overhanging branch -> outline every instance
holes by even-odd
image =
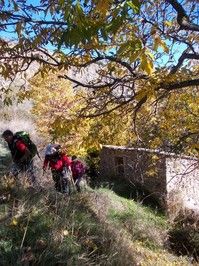
[[[177,73],[176,72],[180,67],[183,63],[184,61],[184,60],[188,59],[199,60],[199,54],[194,53],[190,54],[186,52],[184,52],[180,57],[176,66],[173,67],[170,73],[171,74]]]
[[[8,56],[7,55],[5,56],[0,56],[0,61],[5,62],[4,60],[6,60],[10,62],[14,62],[15,60],[22,59],[27,60],[31,60],[32,63],[34,61],[55,67],[59,66],[59,64],[58,63],[54,63],[44,59],[38,56],[20,55],[21,54],[17,55],[17,54],[13,56],[12,55]]]
[[[121,65],[127,69],[128,69],[129,72],[134,76],[136,76],[135,72],[134,74],[134,69],[132,68],[130,64],[116,57],[108,56],[99,56],[97,57],[92,60],[90,60],[90,61],[80,65],[78,66],[83,67],[87,67],[87,66],[92,64],[95,63],[100,62],[98,61],[106,60],[117,63]]]
[[[176,10],[177,14],[177,21],[180,26],[180,29],[195,31],[199,31],[199,25],[195,24],[191,22],[190,22],[189,18],[181,4],[176,0],[165,0],[170,4],[171,4],[174,9]]]
[[[58,78],[63,78],[68,80],[74,83],[78,86],[84,87],[85,88],[96,89],[100,89],[113,86],[114,85],[115,85],[118,80],[116,79],[112,82],[111,82],[104,84],[97,85],[93,84],[86,84],[79,81],[70,77],[67,75],[59,75]]]
[[[114,107],[107,110],[102,111],[90,114],[87,115],[81,114],[80,117],[85,118],[93,118],[98,117],[100,116],[109,114],[114,111],[122,107],[123,106],[128,104],[134,100],[136,95],[134,95],[134,96],[123,102],[119,104],[118,104]]]
[[[177,89],[185,88],[186,87],[199,86],[199,79],[195,79],[191,80],[187,80],[183,81],[175,82],[164,84],[160,84],[160,86],[155,90],[165,89],[163,90],[171,91]]]

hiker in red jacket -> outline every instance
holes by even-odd
[[[43,166],[43,169],[45,172],[48,167],[50,168],[52,173],[52,177],[55,183],[55,189],[60,192],[69,194],[68,179],[69,174],[70,176],[71,168],[71,161],[64,153],[60,152],[60,145],[54,144],[49,144],[46,149],[45,158]]]
[[[11,173],[16,179],[20,173],[26,174],[28,178],[30,183],[34,184],[35,182],[35,178],[33,162],[33,158],[34,156],[31,151],[30,148],[26,142],[16,134],[9,130],[7,130],[3,132],[2,136],[5,141],[6,141],[11,152],[13,163],[11,169]]]
[[[79,160],[77,158],[74,154],[72,157],[72,160],[71,167],[73,179],[76,186],[78,192],[82,191],[81,190],[80,187],[80,183],[84,174],[85,174],[86,168],[83,163]]]

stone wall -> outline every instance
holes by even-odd
[[[179,195],[181,199],[181,204],[188,207],[197,205],[199,209],[198,190],[199,192],[199,174],[198,161],[195,159],[187,156],[181,157],[171,153],[168,153],[157,150],[152,150],[140,148],[130,148],[106,145],[108,146],[103,146],[100,156],[100,173],[102,177],[124,178],[132,183],[140,185],[159,200],[163,205],[175,195]]]
[[[121,147],[109,146],[103,146],[100,157],[100,170],[101,176],[105,177],[120,178],[124,178],[132,183],[141,185],[144,189],[148,191],[156,197],[161,201],[164,200],[166,191],[166,171],[165,156],[157,155],[155,151],[153,152],[148,152],[144,149],[137,149]]]
[[[190,209],[195,212],[199,212],[199,166],[198,161],[193,159],[188,158],[173,158],[169,157],[171,158],[167,158],[166,165],[167,190],[167,199],[168,205],[172,206],[172,202],[180,202],[180,205],[185,209]]]

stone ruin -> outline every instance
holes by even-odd
[[[170,213],[176,211],[176,208],[179,209],[189,210],[195,213],[199,213],[199,162],[197,158],[186,156],[180,156],[173,153],[169,153],[157,150],[153,150],[142,148],[131,148],[120,146],[115,146],[107,145],[102,147],[100,155],[100,174],[102,177],[123,178],[135,185],[139,185],[150,194],[150,195],[159,200],[160,204]]]

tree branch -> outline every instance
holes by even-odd
[[[108,110],[102,111],[98,113],[94,113],[89,115],[90,114],[86,115],[79,115],[83,118],[92,118],[99,117],[99,116],[108,114],[114,111],[127,104],[131,102],[135,99],[135,94],[134,96],[127,100],[123,102]]]
[[[47,64],[55,67],[60,65],[61,64],[51,62],[37,56],[30,56],[22,55],[18,54],[20,55],[8,56],[0,56],[0,61],[3,60],[16,61],[14,60],[21,59],[25,59],[33,61],[37,61],[41,63]]]
[[[6,11],[2,11],[4,12],[0,12],[0,15],[4,15],[9,16],[9,19],[15,20],[15,21],[7,23],[1,23],[0,26],[6,26],[15,25],[20,22],[27,23],[32,23],[42,25],[52,25],[67,26],[68,24],[68,23],[64,21],[52,20],[36,20],[28,16],[18,15],[14,15],[13,13]]]
[[[160,33],[167,37],[171,38],[176,41],[179,42],[181,42],[187,45],[192,52],[195,53],[194,46],[193,48],[193,43],[191,42],[189,42],[185,40],[181,37],[176,35],[176,30],[174,34],[168,33],[170,32],[165,32],[164,29],[162,29],[157,25],[158,24],[147,19],[146,18],[145,16],[144,18],[144,22],[147,23],[148,23],[158,30]]]
[[[123,66],[127,69],[128,69],[130,73],[134,76],[136,76],[136,73],[135,75],[134,70],[129,63],[126,62],[121,60],[121,59],[115,57],[109,56],[99,56],[95,58],[90,61],[80,65],[77,66],[82,67],[86,67],[91,64],[96,63],[103,60],[109,60],[109,61],[117,63]]]
[[[170,74],[172,74],[176,73],[176,72],[180,67],[183,63],[184,61],[184,60],[188,59],[192,59],[199,60],[199,54],[194,53],[190,54],[186,52],[184,52],[180,57],[176,66],[175,66],[171,69]]]
[[[176,10],[177,14],[177,21],[180,26],[180,29],[183,30],[199,31],[199,25],[195,24],[190,22],[189,18],[181,4],[176,0],[165,0],[170,4],[171,4],[174,9]]]
[[[123,61],[120,59],[115,57],[109,56],[99,56],[93,59],[88,62],[81,64],[71,64],[71,66],[73,66],[77,68],[83,68],[87,67],[92,64],[96,63],[103,60],[106,60],[117,63],[122,66],[126,68],[130,73],[129,75],[126,75],[120,78],[112,77],[107,77],[107,82],[104,82],[104,84],[89,84],[83,83],[75,79],[70,77],[67,75],[60,75],[57,77],[67,79],[72,82],[79,86],[87,88],[97,89],[101,89],[107,87],[111,87],[116,85],[116,86],[121,83],[124,84],[134,81],[138,79],[140,80],[143,79],[148,79],[148,76],[142,73],[141,74],[139,73],[134,72],[134,68],[127,62]],[[110,79],[113,79],[113,81],[110,81]],[[108,80],[109,78],[109,82]]]
[[[199,79],[195,79],[191,80],[188,80],[176,82],[169,83],[167,84],[162,84],[164,83],[160,84],[160,85],[156,90],[156,91],[162,89],[169,91],[176,90],[174,89],[179,89],[187,87],[195,86],[199,86]]]
[[[117,83],[115,82],[118,82],[118,79],[115,79],[113,82],[104,84],[97,85],[91,84],[86,84],[79,81],[70,77],[67,75],[59,75],[58,78],[63,78],[68,80],[74,83],[78,86],[84,87],[85,88],[96,89],[100,89],[113,86],[113,85]]]

